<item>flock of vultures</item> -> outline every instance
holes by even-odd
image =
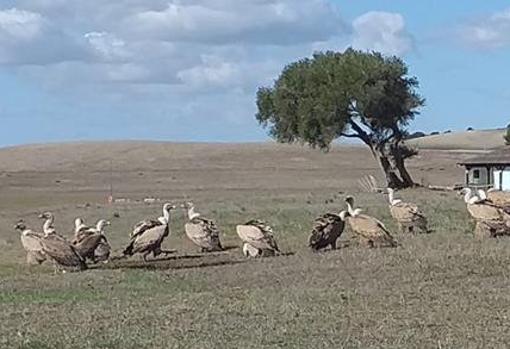
[[[220,230],[213,220],[202,217],[195,209],[193,203],[188,202],[179,206],[168,203],[163,204],[163,215],[156,219],[146,219],[136,224],[120,256],[111,257],[111,249],[105,234],[105,227],[111,224],[106,219],[99,220],[95,226],[86,226],[81,218],[76,218],[73,238],[68,239],[58,233],[53,226],[54,218],[53,213],[47,212],[40,215],[44,222],[41,233],[28,228],[22,219],[14,227],[21,232],[21,242],[27,254],[27,264],[40,264],[48,260],[54,263],[55,272],[69,268],[81,270],[87,269],[87,263],[106,263],[112,258],[126,258],[140,253],[146,263],[150,253],[153,257],[174,252],[162,250],[161,245],[170,232],[171,211],[181,208],[187,211],[187,221],[185,228],[186,236],[204,252],[214,252],[223,250],[220,238]],[[327,213],[317,218],[313,225],[309,239],[309,247],[315,251],[327,248],[336,249],[337,242],[347,223],[359,240],[360,245],[368,247],[396,247],[400,245],[391,233],[380,220],[364,213],[362,209],[356,208],[352,195],[345,199],[346,209],[338,213]],[[466,187],[461,192],[467,205],[467,209],[476,222],[475,235],[493,237],[510,234],[510,193],[499,191],[473,191]],[[259,257],[279,254],[280,250],[271,226],[260,220],[252,220],[236,227],[237,234],[243,243],[242,252],[247,257]],[[417,205],[394,198],[393,189],[387,189],[390,212],[402,233],[430,233],[426,217]]]

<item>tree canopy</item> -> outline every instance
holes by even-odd
[[[418,80],[408,74],[408,67],[399,57],[388,57],[376,52],[365,52],[349,49],[342,53],[334,52],[315,53],[312,58],[306,58],[286,66],[272,87],[260,87],[257,93],[257,119],[264,127],[268,127],[270,135],[278,141],[286,143],[298,142],[328,150],[333,140],[341,137],[358,138],[369,147],[382,166],[388,180],[388,185],[395,187],[412,185],[412,181],[403,164],[404,159],[416,153],[401,143],[407,136],[406,128],[418,113],[418,109],[424,105],[424,100],[417,92]],[[400,171],[400,178],[396,175],[396,171]],[[403,168],[404,174],[399,167]]]

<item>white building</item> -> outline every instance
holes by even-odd
[[[478,188],[494,188],[500,190],[510,191],[510,147],[506,147],[475,157],[474,157],[460,163],[466,169],[465,184],[467,187]]]

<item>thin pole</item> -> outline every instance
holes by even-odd
[[[113,161],[114,160],[110,159],[110,193],[109,199],[112,203],[113,201]]]

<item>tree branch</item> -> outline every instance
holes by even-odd
[[[355,132],[356,132],[360,139],[362,139],[367,145],[372,146],[372,142],[371,138],[368,133],[367,133],[355,122],[351,119],[348,122],[348,123]]]
[[[344,133],[340,133],[340,136],[348,138],[357,138],[361,139],[361,136],[357,134],[350,134]]]

